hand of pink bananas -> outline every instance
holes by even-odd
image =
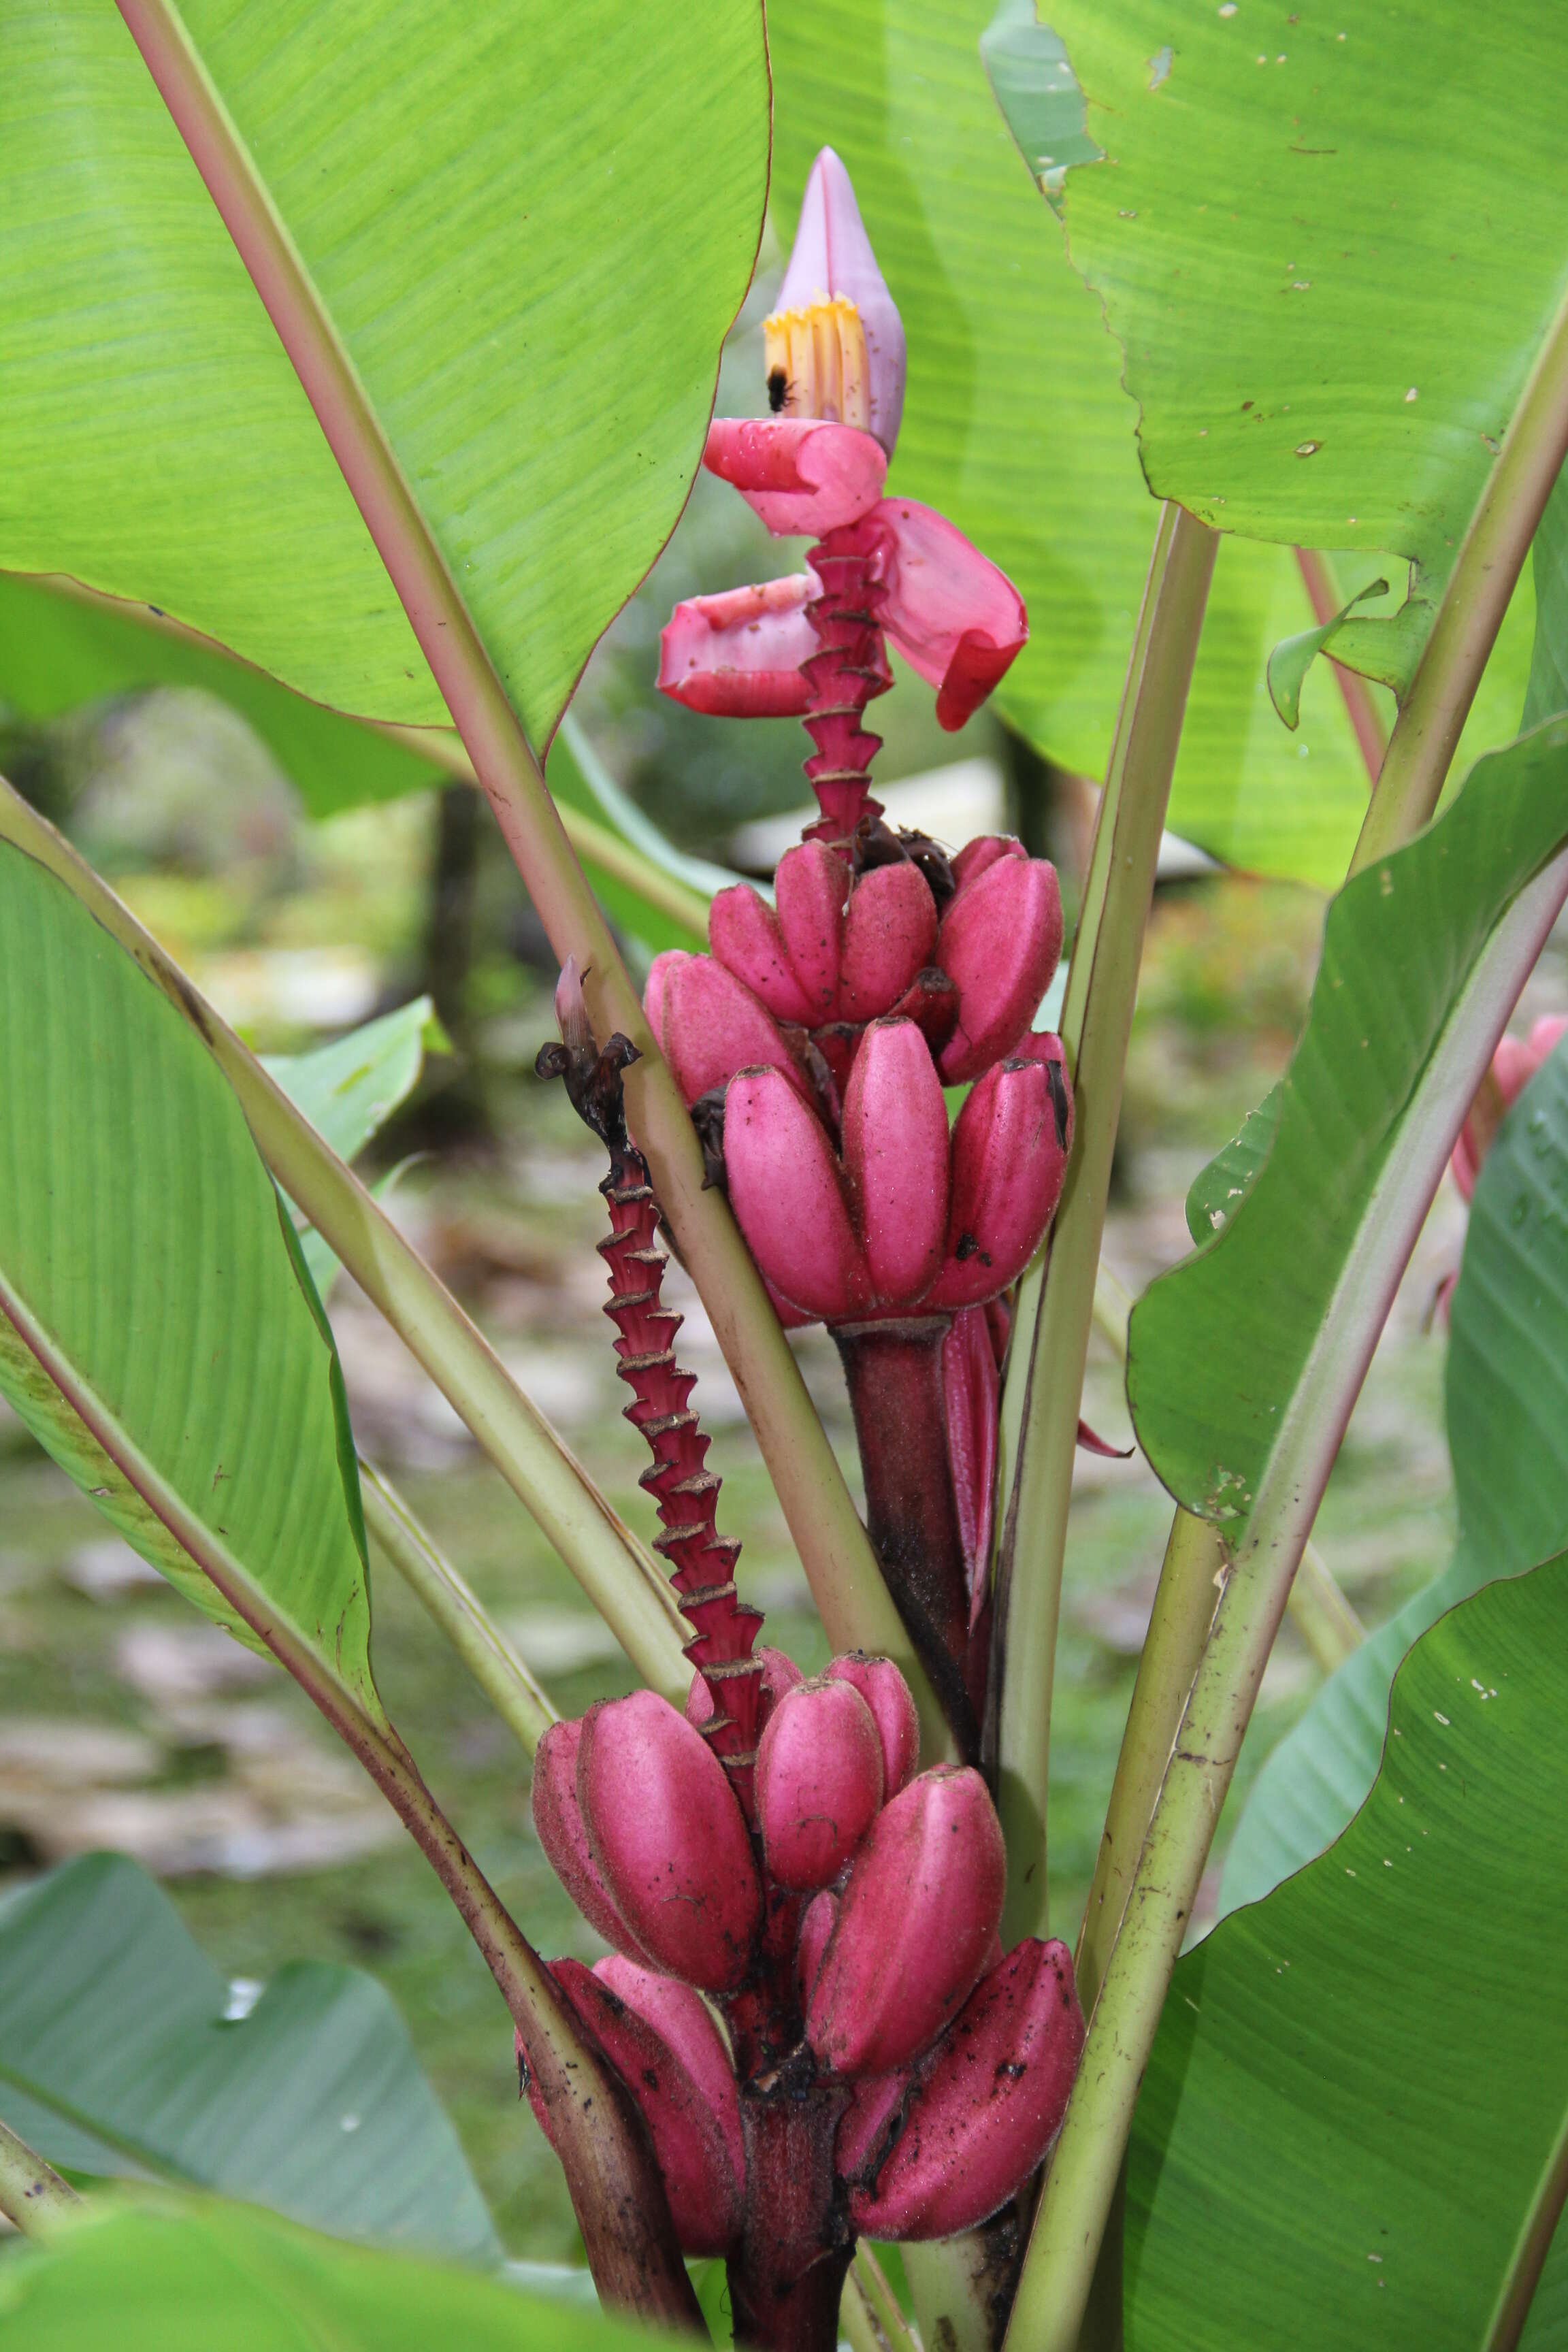
[[[991,2214],[1037,2168],[1060,2123],[1083,2035],[1066,1947],[1030,1937],[1004,1956],[997,1942],[1005,1874],[1001,1833],[985,1784],[973,1769],[942,1766],[913,1776],[918,1727],[907,1685],[891,1662],[851,1654],[807,1682],[764,1652],[763,1726],[754,1777],[758,1832],[751,1837],[730,1780],[698,1729],[656,1695],[643,1691],[551,1727],[535,1759],[534,1820],[548,1857],[585,1916],[617,1949],[595,1969],[557,1962],[558,1981],[626,2080],[648,2125],[682,2245],[692,2253],[724,2252],[739,2241],[746,2193],[741,2103],[781,2080],[843,2083],[849,2095],[834,2154],[851,2228],[904,2239],[949,2235]],[[761,2005],[773,2021],[760,2044],[753,2025]],[[704,1994],[728,2016],[726,2039]]]

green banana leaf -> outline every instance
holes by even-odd
[[[300,1055],[262,1057],[264,1066],[341,1159],[350,1162],[408,1097],[422,1075],[426,1051],[447,1043],[429,998],[422,996],[323,1046]],[[318,1233],[307,1226],[298,1231],[299,1247],[319,1300],[325,1306],[341,1271],[341,1262]],[[395,1167],[374,1189],[377,1199],[384,1199],[403,1171]]]
[[[23,2352],[302,2352],[306,2346],[338,2352],[428,2352],[431,2345],[451,2343],[468,2352],[671,2352],[681,2339],[413,2257],[348,2246],[238,2204],[163,2192],[106,2200],[58,2242],[5,2263],[0,2302],[8,2347]]]
[[[1377,1300],[1396,1280],[1469,1097],[1568,879],[1556,873],[1535,885],[1516,925],[1504,925],[1510,908],[1568,836],[1568,723],[1558,719],[1479,763],[1453,805],[1414,842],[1349,883],[1331,904],[1306,1030],[1280,1088],[1279,1130],[1268,1160],[1221,1233],[1148,1289],[1131,1314],[1128,1388],[1139,1439],[1162,1481],[1188,1509],[1232,1527],[1246,1518],[1268,1465],[1311,1429],[1331,1453],[1381,1321]]]
[[[1458,1280],[1451,1297],[1446,1416],[1461,1528],[1454,1559],[1445,1572],[1407,1603],[1336,1672],[1268,1758],[1250,1791],[1227,1857],[1221,1890],[1221,1914],[1258,1897],[1328,1844],[1362,1802],[1375,1775],[1386,1727],[1388,1689],[1398,1662],[1419,1634],[1489,1578],[1515,1573],[1568,1541],[1568,1237],[1560,1205],[1568,1188],[1568,1048],[1560,1047],[1508,1111],[1480,1171]]]
[[[786,241],[813,154],[826,142],[841,152],[909,337],[905,416],[889,484],[940,509],[1016,581],[1028,605],[1031,638],[996,698],[1004,715],[1053,759],[1091,776],[1102,776],[1158,513],[1139,469],[1135,408],[1121,388],[1122,360],[999,112],[979,54],[993,0],[773,0],[768,21],[775,85],[774,211]],[[1237,543],[1222,546],[1189,703],[1171,812],[1172,828],[1228,863],[1333,887],[1342,877],[1366,806],[1366,775],[1332,677],[1321,664],[1306,683],[1300,734],[1288,733],[1268,701],[1264,667],[1274,641],[1311,625],[1313,612],[1289,551]]]
[[[1354,2346],[1357,2352],[1496,2352],[1513,2344],[1568,2185],[1568,2042],[1561,1995],[1568,1885],[1561,1861],[1568,1804],[1568,1556],[1481,1591],[1426,1633],[1398,1672],[1383,1766],[1367,1803],[1332,1849],[1259,1904],[1232,1916],[1177,1967],[1143,2087],[1129,2157],[1125,2286],[1127,2352],[1280,2352],[1283,2347]],[[1560,2254],[1525,2340],[1540,2352],[1561,2344],[1566,2263]]]
[[[355,1463],[338,1360],[280,1201],[259,1160],[236,1100],[187,1022],[59,883],[19,849],[0,847],[0,1394],[122,1535],[201,1608],[258,1647],[224,1586],[303,1641],[356,1710],[384,1724],[369,1663],[370,1597]]]
[[[1335,656],[1401,688],[1410,676],[1467,523],[1563,291],[1568,236],[1568,174],[1555,100],[1568,61],[1568,21],[1530,0],[1501,0],[1480,22],[1467,0],[1366,1],[1353,11],[1269,15],[1194,0],[1173,11],[1163,0],[1051,0],[1048,15],[1088,100],[1086,131],[1105,159],[1069,170],[1062,203],[1071,252],[1126,354],[1126,387],[1139,406],[1141,452],[1151,486],[1228,532],[1354,553],[1367,580],[1394,557],[1413,564],[1412,600],[1394,620],[1352,618],[1334,638]]]
[[[236,12],[219,0],[187,0],[175,23],[226,112],[531,736],[545,743],[595,641],[647,568],[673,525],[700,459],[721,341],[750,278],[766,185],[768,90],[761,9],[723,0],[582,0],[572,10],[521,0],[477,10],[453,0],[351,0],[332,12],[330,40],[308,7]],[[0,145],[6,156],[6,212],[0,259],[6,485],[0,569],[58,574],[161,608],[319,701],[381,719],[443,724],[447,715],[368,534],[281,346],[119,13],[97,0],[22,0],[0,19]]]
[[[0,2116],[47,2160],[79,2175],[121,2176],[217,2189],[342,2237],[498,2263],[501,2250],[455,2132],[419,2069],[405,2027],[384,1990],[362,1970],[311,1962],[282,1968],[243,2018],[227,2017],[231,1990],[149,1874],[123,1856],[85,1855],[0,1898]]]

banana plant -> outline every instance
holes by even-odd
[[[924,0],[446,1],[282,16],[211,0],[19,0],[0,25],[8,485],[0,517],[0,689],[46,719],[75,699],[172,679],[225,695],[260,730],[313,806],[464,777],[486,796],[560,963],[558,1030],[538,1058],[603,1148],[607,1311],[660,1532],[627,1525],[349,1165],[378,1107],[413,1081],[423,1009],[311,1066],[264,1066],[67,841],[8,789],[0,794],[0,1391],[48,1452],[159,1570],[238,1639],[275,1657],[393,1807],[496,1981],[499,2087],[510,2078],[561,2160],[599,2295],[614,2317],[529,2315],[461,2274],[333,2247],[237,2208],[99,2187],[44,2101],[18,2105],[0,2139],[0,2207],[39,2244],[7,2270],[7,2319],[21,2344],[206,2332],[289,2306],[338,2342],[391,2344],[444,2321],[482,2342],[703,2331],[721,2263],[736,2342],[820,2352],[857,2345],[1523,2341],[1567,2187],[1567,2069],[1523,1992],[1563,1910],[1548,1807],[1524,1783],[1562,1712],[1548,1670],[1564,1586],[1555,1563],[1425,1635],[1394,1688],[1391,1752],[1347,1843],[1181,1961],[1237,1759],[1347,1421],[1438,1181],[1474,1181],[1524,1068],[1504,1033],[1568,891],[1568,673],[1558,501],[1568,451],[1568,191],[1552,98],[1568,36],[1527,0],[1478,44],[1472,16],[1367,0],[1343,25],[1060,0],[1049,26]],[[1327,885],[1341,876],[1305,1030],[1277,1090],[1196,1186],[1195,1251],[1148,1289],[1126,1328],[1137,1443],[1176,1506],[1087,1911],[1071,1946],[1048,1915],[1051,1687],[1100,1249],[1150,900],[1167,820],[1221,857]],[[702,467],[779,537],[806,545],[793,570],[685,599],[664,619],[658,688],[700,716],[799,718],[817,807],[767,892],[680,859],[605,773],[567,708],[595,642],[640,583]],[[341,1264],[467,1423],[596,1606],[641,1679],[630,1695],[565,1719],[383,1476],[357,1456],[324,1296]],[[374,1685],[368,1527],[531,1756],[540,1844],[609,1956],[548,1960],[486,1880],[389,1717]],[[889,824],[875,795],[873,709],[898,656],[956,731],[991,699],[1037,751],[1099,781],[1069,941],[1058,876],[1003,835],[942,843]],[[732,1372],[825,1631],[831,1662],[808,1681],[736,1582],[720,1485],[661,1292],[667,1236],[690,1273]],[[1397,2031],[1435,2074],[1481,2079],[1488,2195],[1456,2223],[1427,2178],[1464,2106],[1428,2103],[1419,2130],[1391,2131],[1357,2040]],[[1436,1895],[1342,1888],[1449,1760],[1425,1716],[1449,1685],[1498,1702],[1466,1737],[1488,1802],[1431,1799]],[[1423,1934],[1468,1888],[1481,1920],[1524,1878],[1510,1984],[1522,1992],[1487,2105],[1484,2016]],[[719,352],[752,283],[771,176],[785,249],[751,382],[750,414],[713,415]],[[1479,1279],[1460,1285],[1479,1392],[1513,1349],[1562,1355],[1562,1291],[1542,1284],[1489,1326]],[[786,1334],[832,1333],[860,1454],[863,1520]],[[1342,2240],[1377,2183],[1390,2241],[1346,2286]],[[1531,1538],[1543,1560],[1568,1538],[1568,1494],[1546,1478]],[[1466,1588],[1533,1563],[1500,1545]],[[897,2243],[911,2321],[872,2243]],[[1355,2053],[1307,2065],[1300,2049],[1339,2033]],[[1039,1009],[1068,951],[1057,1028]],[[640,992],[619,940],[653,950]]]

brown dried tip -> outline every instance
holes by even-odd
[[[621,1074],[641,1053],[621,1032],[612,1033],[602,1052],[596,1050],[583,991],[583,976],[574,957],[569,957],[559,977],[554,996],[555,1013],[562,1034],[561,1043],[547,1043],[536,1055],[535,1073],[542,1079],[563,1078],[575,1111],[614,1153],[626,1150],[626,1139]]]

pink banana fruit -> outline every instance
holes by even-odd
[[[716,1994],[734,1992],[745,1976],[762,1916],[762,1895],[743,1816],[722,1767],[701,1735],[659,1694],[643,1689],[617,1701],[595,1703],[584,1718],[577,1763],[577,1791],[593,1857],[604,1885],[643,1955],[658,1969]]]
[[[534,1757],[531,1811],[543,1852],[579,1912],[605,1941],[636,1958],[647,1958],[620,1912],[594,1858],[577,1793],[577,1768],[584,1725],[582,1718],[557,1721],[546,1730]]]
[[[804,1682],[785,1694],[770,1717],[758,1747],[754,1787],[767,1871],[776,1884],[795,1893],[827,1886],[854,1854],[883,1803],[884,1772],[879,1727],[866,1701],[848,1681],[825,1679]]]
[[[972,2228],[995,2211],[1040,2164],[1061,2123],[1081,2053],[1084,2032],[1068,1948],[1059,1941],[1029,1938],[1016,1946],[981,1982],[922,2068],[908,2105],[904,2124],[872,2187],[851,2187],[850,2211],[856,2229],[878,2236],[914,2241],[941,2238]]]
[[[841,2075],[890,2073],[906,2066],[930,2046],[974,1989],[1001,1918],[1006,1864],[1001,1831],[985,1783],[973,1769],[940,1766],[920,1775],[879,1814],[857,1858],[841,1895],[838,1919],[814,1984],[806,2017],[806,2038],[822,2063]]]
[[[796,1981],[803,2009],[807,2005],[822,1960],[839,1913],[837,1896],[824,1889],[806,1906],[801,1920],[796,1950]]]
[[[582,1962],[564,1958],[551,1964],[552,1972],[572,2006],[619,2072],[648,2126],[681,2250],[690,2255],[712,2256],[725,2253],[739,2240],[743,2210],[743,2173],[736,2170],[730,2140],[717,2113],[663,2032]],[[551,2137],[546,2112],[531,2085],[531,2105],[547,2137]]]
[[[914,2069],[906,2069],[892,2074],[857,2077],[852,2086],[851,2103],[840,2121],[835,2143],[835,2169],[839,2178],[853,2186],[865,2177],[868,2168],[885,2161],[884,2153],[895,2122],[915,2079]]]
[[[686,2070],[720,2125],[736,2179],[744,2182],[745,2158],[737,2083],[727,2043],[713,2013],[700,1995],[691,1987],[647,1969],[616,1953],[595,1964],[592,1974],[660,2036]]]
[[[920,1726],[914,1701],[902,1674],[892,1660],[856,1650],[838,1655],[824,1670],[825,1679],[849,1682],[866,1701],[877,1724],[881,1743],[884,1772],[884,1801],[891,1801],[907,1784],[919,1759]]]

